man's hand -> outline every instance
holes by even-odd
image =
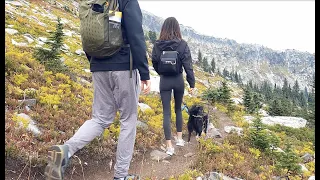
[[[144,94],[146,94],[150,92],[151,86],[151,81],[149,80],[143,80],[145,81],[141,81],[141,92],[142,90]]]
[[[190,88],[189,90],[189,94],[193,95],[194,88]]]

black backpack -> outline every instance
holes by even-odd
[[[160,59],[158,63],[158,71],[160,75],[172,76],[177,75],[180,73],[181,73],[182,63],[181,61],[183,53],[181,54],[178,53],[180,52],[184,52],[185,46],[186,48],[186,43],[183,41],[181,41],[181,42],[177,48],[176,50],[166,50],[162,51],[161,52],[157,46],[156,50],[157,48],[159,53],[159,50],[161,54],[160,57]]]

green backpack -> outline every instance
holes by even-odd
[[[80,4],[79,12],[80,20],[80,31],[82,43],[83,50],[89,55],[98,58],[106,57],[111,56],[119,51],[123,44],[123,40],[121,26],[121,20],[122,14],[119,10],[119,5],[118,0],[83,0]]]

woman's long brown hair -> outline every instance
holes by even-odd
[[[159,40],[168,40],[179,39],[181,40],[182,38],[180,30],[180,27],[178,22],[175,17],[170,17],[166,19],[163,24],[162,27],[160,34]]]

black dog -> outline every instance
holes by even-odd
[[[204,113],[203,106],[197,105],[193,105],[189,111],[188,109],[189,115],[189,119],[187,125],[188,131],[189,133],[188,138],[188,142],[190,142],[191,133],[194,131],[196,132],[196,135],[200,137],[203,130],[206,134],[208,122],[208,114]]]

